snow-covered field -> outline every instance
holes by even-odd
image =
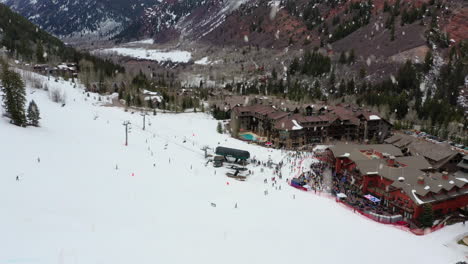
[[[121,56],[126,56],[139,59],[151,60],[160,62],[167,61],[177,62],[182,63],[186,63],[190,61],[191,57],[191,53],[187,51],[175,50],[171,50],[167,51],[156,49],[151,49],[132,47],[117,47],[115,48],[103,49],[95,51],[97,53],[113,53],[117,54]]]
[[[455,238],[468,230],[462,224],[447,227],[440,231],[421,237],[371,221],[339,206],[332,200],[294,189],[281,180],[282,191],[262,182],[272,174],[268,169],[261,173],[259,167],[250,167],[256,172],[245,182],[239,182],[223,176],[227,169],[206,166],[201,148],[205,145],[215,147],[219,144],[249,150],[253,156],[266,161],[269,157],[277,163],[285,154],[278,151],[272,151],[236,140],[216,132],[217,122],[205,114],[161,114],[147,117],[146,131],[142,131],[142,118],[138,113],[132,114],[116,108],[101,106],[94,96],[86,97],[82,90],[64,82],[50,82],[48,87],[61,86],[67,94],[66,107],[52,102],[45,91],[28,89],[28,98],[36,101],[41,111],[41,128],[21,128],[10,125],[5,118],[0,118],[0,263],[87,263],[125,264],[132,263],[270,263],[454,263],[460,260],[467,260],[462,250],[454,244]],[[126,119],[133,123],[128,146],[124,146],[124,128],[122,124]],[[291,171],[286,167],[284,173]]]

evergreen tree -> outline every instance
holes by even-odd
[[[339,58],[339,63],[341,64],[345,64],[347,60],[346,55],[344,51],[342,51]]]
[[[102,71],[100,71],[99,74],[99,81],[98,85],[99,93],[101,93],[102,94],[107,92],[107,88],[104,81],[104,75]]]
[[[344,96],[345,94],[346,89],[346,85],[344,79],[342,79],[339,85],[338,90],[338,97]]]
[[[39,110],[34,100],[32,100],[29,104],[27,112],[27,116],[29,124],[33,126],[39,126],[40,114]]]
[[[25,86],[19,74],[13,71],[9,70],[7,63],[2,65],[3,70],[1,76],[3,95],[3,103],[7,114],[11,119],[11,123],[12,123],[18,126],[25,126],[27,122],[25,113],[25,109],[26,95]]]
[[[278,75],[277,74],[276,70],[274,67],[271,74],[272,78],[272,79],[276,80]]]
[[[126,106],[130,106],[131,104],[131,102],[132,98],[130,94],[127,94],[126,96],[126,100],[125,100],[126,102]]]
[[[348,64],[351,64],[355,62],[355,53],[354,49],[351,49],[348,59]]]
[[[42,43],[40,41],[37,43],[36,52],[36,58],[38,63],[45,63],[44,50]]]
[[[431,50],[430,50],[426,53],[424,63],[423,69],[424,67],[424,72],[428,73],[427,72],[429,71],[433,64],[433,55]]]
[[[335,86],[336,77],[335,74],[334,70],[332,70],[329,78],[329,82],[330,90],[334,90]]]
[[[432,206],[431,204],[423,204],[422,209],[423,207],[423,210],[419,218],[419,222],[422,227],[432,227],[433,225],[434,218]]]
[[[365,68],[361,67],[359,73],[360,78],[363,79],[366,77],[366,72]]]
[[[296,57],[295,57],[290,65],[289,70],[289,74],[294,75],[295,73],[299,71],[300,64],[299,63],[299,59]]]
[[[387,1],[385,1],[384,4],[383,12],[386,13],[384,12],[389,12],[391,9]]]
[[[218,133],[222,134],[222,126],[221,122],[218,122],[217,127],[217,131]]]

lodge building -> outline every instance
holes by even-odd
[[[404,156],[400,149],[390,144],[363,145],[345,144],[339,144],[328,148],[329,160],[337,174],[346,175],[349,183],[361,189],[364,194],[370,194],[380,199],[382,204],[395,214],[400,214],[407,220],[417,220],[421,214],[423,204],[431,203],[435,216],[441,216],[455,211],[459,209],[468,210],[468,156],[464,157],[457,166],[459,170],[452,174],[446,171],[441,172],[437,170],[422,156]]]
[[[252,132],[261,137],[265,137],[277,147],[296,148],[308,144],[326,142],[336,140],[359,141],[369,141],[382,142],[389,134],[392,126],[389,122],[377,114],[365,109],[348,105],[326,106],[328,105],[308,105],[296,108],[291,112],[281,110],[273,105],[256,104],[249,106],[234,106],[231,112],[231,127],[238,126],[240,132],[247,131]]]
[[[449,144],[443,143],[436,144],[414,136],[398,133],[384,140],[384,141],[397,147],[406,155],[417,156],[422,156],[430,163],[432,168],[440,172],[444,171],[451,172],[455,172],[460,168],[456,165],[463,159],[463,155],[457,151],[453,150]]]

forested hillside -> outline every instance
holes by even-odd
[[[125,71],[123,68],[107,60],[102,59],[83,52],[80,52],[73,48],[64,44],[62,41],[41,29],[20,15],[14,12],[4,4],[0,4],[0,46],[5,47],[9,54],[15,58],[23,61],[41,63],[66,61],[78,63],[83,60],[92,62],[96,68],[102,71],[105,75],[110,76],[116,71]]]

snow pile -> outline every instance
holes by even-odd
[[[67,94],[67,103],[64,107],[49,100],[47,92],[28,88],[27,93],[28,100],[34,99],[41,111],[41,127],[20,128],[10,125],[5,117],[0,117],[0,158],[2,172],[0,178],[0,206],[2,213],[0,220],[0,263],[111,263],[116,264],[139,263],[220,263],[233,264],[258,262],[271,264],[302,262],[311,260],[315,263],[368,263],[393,264],[397,258],[407,263],[454,263],[465,258],[463,253],[445,245],[467,229],[460,224],[452,225],[434,233],[421,237],[369,220],[342,207],[335,201],[289,187],[284,179],[296,174],[294,164],[283,157],[288,153],[245,143],[216,132],[218,122],[205,113],[146,115],[146,129],[142,130],[143,116],[115,108],[102,106],[96,94],[87,95],[81,87],[73,88],[73,83],[49,81],[48,86],[59,85]],[[251,156],[263,161],[284,162],[283,179],[277,182],[284,188],[277,190],[270,185],[273,169],[248,166],[254,173],[243,183],[226,177],[227,168],[215,168],[206,162],[202,149],[204,145],[213,148],[221,145],[250,151]],[[132,123],[128,146],[124,146],[125,135],[123,123],[126,119]],[[299,231],[296,227],[299,223],[305,223]],[[388,259],[388,249],[393,249]],[[363,238],[356,244],[356,237]],[[364,248],[366,257],[362,257]]]
[[[181,63],[185,63],[189,62],[191,58],[191,52],[176,50],[166,51],[154,49],[134,48],[116,47],[118,48],[114,48],[104,49],[96,51],[98,53],[115,53],[121,56],[126,56],[139,59],[150,60],[161,62],[164,61],[169,61]]]
[[[370,115],[369,118],[371,120],[380,120],[381,118],[379,116],[375,115]]]

